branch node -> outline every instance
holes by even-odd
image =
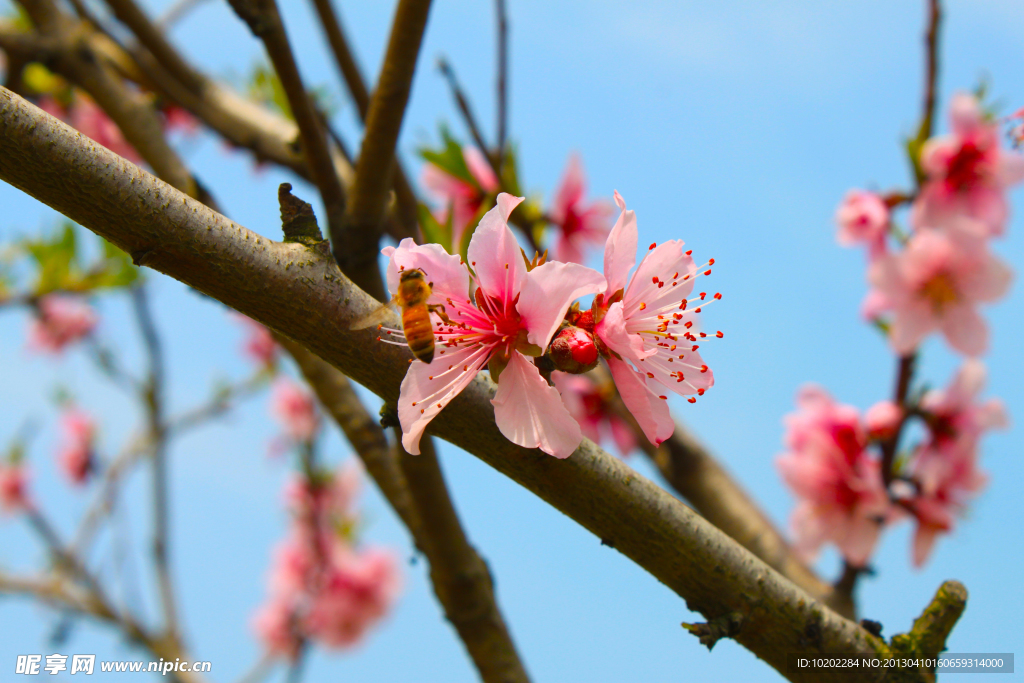
[[[382,428],[387,429],[398,427],[400,427],[400,422],[398,416],[396,405],[386,402],[382,404],[379,412],[380,418],[379,422]]]
[[[290,183],[281,183],[278,194],[283,232],[285,242],[295,242],[311,246],[316,246],[324,241],[311,205],[291,193],[292,187]]]
[[[145,266],[152,262],[155,255],[154,249],[148,248],[143,248],[134,251],[130,254],[132,261],[135,266]]]
[[[936,656],[945,649],[947,639],[966,606],[967,590],[962,583],[954,580],[948,580],[941,585],[932,600],[919,617],[915,620],[910,632],[896,635],[891,639],[891,647],[894,652],[931,657]]]
[[[737,611],[733,611],[713,619],[706,623],[692,623],[682,622],[681,626],[693,635],[698,637],[700,643],[705,646],[711,651],[716,643],[723,638],[733,638],[740,632],[744,619],[744,615]]]

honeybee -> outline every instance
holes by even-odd
[[[386,318],[391,309],[398,308],[401,312],[403,331],[408,345],[414,356],[422,362],[429,364],[434,356],[435,340],[430,316],[430,312],[437,312],[443,320],[448,321],[443,305],[426,304],[432,292],[431,287],[422,269],[402,270],[398,290],[390,301],[385,303],[366,316],[358,320],[350,326],[350,330],[358,330],[381,324]]]

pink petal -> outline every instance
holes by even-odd
[[[464,302],[469,295],[469,275],[466,267],[458,256],[449,254],[438,244],[417,245],[411,238],[404,238],[397,248],[389,247],[382,248],[382,253],[390,258],[386,274],[388,289],[393,293],[397,292],[402,270],[421,269],[432,284],[432,295],[428,301],[432,304],[443,304],[447,298]]]
[[[526,274],[520,293],[517,309],[528,332],[528,342],[545,349],[561,323],[571,303],[580,297],[605,291],[606,282],[604,276],[599,272],[575,263],[548,262],[541,265]]]
[[[897,310],[890,332],[890,340],[895,350],[901,355],[912,352],[937,325],[936,319],[927,303],[921,302],[911,302],[904,308]]]
[[[970,300],[982,302],[992,302],[1004,296],[1008,291],[1013,278],[1013,272],[1003,261],[993,256],[989,256],[981,265],[974,267],[959,279],[958,288],[963,295]]]
[[[988,345],[988,332],[986,323],[974,307],[962,304],[949,308],[944,314],[941,325],[943,333],[951,346],[966,355],[973,357],[984,353]]]
[[[626,422],[615,417],[611,417],[608,421],[609,429],[613,440],[621,456],[628,456],[636,447],[636,439],[633,431]]]
[[[935,527],[927,525],[918,525],[913,540],[913,563],[915,567],[921,567],[927,560],[931,553],[940,530]]]
[[[519,292],[526,273],[526,267],[519,244],[507,224],[508,216],[523,199],[502,192],[497,198],[497,205],[484,215],[471,239],[468,250],[468,257],[479,285],[486,294],[510,303]]]
[[[485,192],[493,192],[497,190],[499,186],[499,182],[495,174],[491,165],[478,148],[467,146],[463,148],[463,157],[471,174]]]
[[[638,240],[638,234],[635,211],[627,211],[625,201],[616,190],[615,195],[615,201],[621,212],[607,239],[604,257],[604,273],[608,283],[607,291],[610,295],[626,287],[629,272],[635,263]]]
[[[568,163],[552,202],[550,214],[555,223],[562,223],[570,210],[582,200],[585,190],[585,182],[582,167],[578,155],[574,153],[570,155]]]
[[[656,349],[645,350],[643,339],[639,334],[631,334],[626,331],[626,325],[623,302],[619,301],[611,305],[603,319],[596,325],[595,332],[610,349],[624,358],[638,362],[656,353]]]
[[[880,534],[881,525],[867,517],[859,517],[851,520],[840,545],[840,550],[847,561],[852,565],[858,567],[866,566]]]
[[[634,417],[649,441],[658,446],[671,436],[675,427],[668,408],[667,401],[661,398],[649,387],[645,377],[626,363],[613,357],[608,359],[609,367],[617,388],[624,403]]]
[[[489,353],[487,349],[476,346],[466,347],[445,347],[443,356],[438,352],[430,364],[419,362],[411,363],[401,386],[398,408],[399,419],[403,430],[403,446],[408,453],[419,454],[419,441],[427,425],[439,412],[473,380],[479,369],[488,361]]]
[[[1024,180],[1024,155],[1014,152],[1002,150],[1000,152],[998,170],[998,181],[1001,186],[1005,188],[1019,183]]]
[[[582,433],[579,426],[564,405],[557,389],[547,384],[534,364],[520,353],[514,352],[500,379],[497,392],[492,402],[495,408],[496,423],[503,435],[513,443],[526,448],[538,448],[557,458],[568,458],[582,442]]]
[[[962,136],[973,132],[985,124],[983,114],[977,98],[972,95],[964,93],[956,93],[951,100],[949,113],[952,129],[956,134]]]

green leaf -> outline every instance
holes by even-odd
[[[452,218],[453,212],[449,206],[447,219],[444,225],[438,222],[427,206],[423,204],[418,204],[417,211],[424,243],[436,243],[452,254]]]
[[[65,222],[63,231],[58,230],[51,239],[28,240],[21,244],[38,266],[38,275],[36,290],[37,294],[43,294],[59,289],[66,289],[72,280],[72,271],[76,261],[76,240],[72,222]]]
[[[425,161],[433,164],[448,174],[471,185],[479,190],[483,191],[469,169],[462,151],[462,144],[452,136],[445,125],[441,124],[440,129],[443,145],[440,149],[421,148],[418,152]]]
[[[249,92],[252,98],[273,106],[289,119],[295,120],[282,84],[275,71],[268,64],[260,63],[254,66],[250,77]]]

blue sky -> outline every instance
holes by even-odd
[[[510,0],[511,46],[510,125],[526,190],[549,197],[572,150],[581,152],[593,195],[608,196],[617,188],[637,213],[642,243],[682,237],[700,261],[715,257],[714,287],[725,295],[707,319],[726,339],[705,348],[718,384],[694,407],[678,399],[672,407],[782,526],[793,504],[772,463],[781,449],[782,421],[802,383],[818,381],[842,401],[864,409],[890,393],[895,363],[885,343],[857,317],[865,287],[863,254],[836,246],[831,215],[848,187],[905,188],[910,181],[901,143],[921,114],[923,3],[797,1],[704,3]],[[781,678],[740,646],[724,640],[710,654],[678,626],[697,619],[678,596],[574,523],[462,451],[445,446],[442,461],[468,534],[495,574],[499,600],[530,672],[536,681],[769,681]],[[276,432],[262,395],[221,421],[176,443],[171,453],[174,571],[179,583],[187,637],[197,657],[213,662],[213,680],[235,681],[260,655],[247,622],[262,598],[270,550],[285,528],[279,492],[289,465],[266,455]],[[970,589],[969,607],[949,642],[951,652],[1020,652],[1019,624],[1022,503],[1016,486],[1024,474],[1020,428],[987,438],[982,461],[992,483],[921,571],[910,567],[910,525],[890,529],[875,556],[877,576],[863,580],[859,595],[862,615],[883,622],[886,636],[907,629],[943,579],[958,578]],[[0,444],[30,421],[38,428],[31,454],[37,494],[66,536],[89,498],[67,489],[54,472],[54,388],[62,385],[102,417],[101,446],[115,453],[138,421],[136,407],[98,378],[83,355],[73,352],[57,362],[25,352],[25,314],[6,310],[0,318],[0,352],[6,360],[0,403]],[[439,610],[420,562],[405,567],[406,589],[393,615],[354,652],[312,654],[306,680],[472,682],[476,675]],[[446,54],[469,93],[487,135],[493,133],[494,21],[491,3],[436,0],[399,145],[409,169],[416,169],[415,148],[436,141],[439,122],[467,138],[433,61]],[[249,368],[238,352],[242,332],[219,305],[155,274],[151,279],[159,328],[167,344],[172,412],[202,401],[218,378],[242,378]],[[1006,113],[1024,105],[1022,6],[1010,0],[962,0],[949,3],[942,45],[940,97],[972,88],[984,77]],[[249,158],[207,136],[181,142],[182,152],[233,219],[269,237],[278,237],[276,186],[287,179],[309,200],[312,188],[277,170],[254,171]],[[101,659],[143,658],[108,630],[79,623],[63,646],[46,642],[59,620],[48,610],[22,600],[0,601],[0,671],[25,653],[97,653]],[[147,563],[148,473],[134,476],[116,527],[92,559],[106,576],[132,576],[124,599],[157,614]],[[224,3],[206,2],[177,27],[172,37],[204,70],[227,77],[245,73],[262,50]],[[1019,359],[1022,289],[1017,285],[1006,299],[984,311],[992,332],[988,395],[1001,397],[1018,423],[1024,413],[1024,367]],[[335,123],[354,144],[359,131],[307,2],[281,2],[307,82],[327,86],[340,106]],[[375,73],[384,50],[393,2],[338,4],[365,72]],[[12,188],[0,185],[0,237],[5,241],[52,226],[55,214]],[[408,537],[371,486],[366,488],[365,539],[412,555]],[[101,334],[137,364],[140,354],[124,296],[101,299]],[[0,567],[29,570],[44,558],[22,523],[0,519]],[[960,360],[935,338],[925,345],[920,377],[939,387],[954,373]],[[1016,217],[995,249],[1020,272],[1024,266],[1024,225]],[[331,432],[323,452],[332,463],[350,457],[343,441]],[[835,576],[839,559],[826,551],[818,564],[824,576]],[[127,565],[113,559],[120,545],[136,553]],[[635,457],[630,464],[653,477],[647,464]]]

